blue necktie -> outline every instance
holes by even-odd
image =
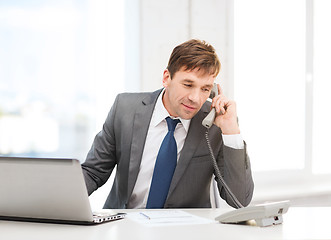
[[[154,169],[152,181],[149,194],[147,203],[146,208],[163,208],[167,197],[172,178],[176,167],[177,161],[177,145],[174,136],[174,131],[177,124],[181,120],[177,119],[174,120],[167,116],[166,120],[168,125],[168,132],[163,141],[159,150]]]

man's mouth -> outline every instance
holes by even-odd
[[[189,110],[192,111],[196,110],[196,107],[184,104],[183,105],[184,107]]]

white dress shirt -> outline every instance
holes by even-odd
[[[164,106],[162,100],[164,90],[159,96],[157,100],[148,131],[145,143],[148,147],[144,147],[142,158],[138,175],[134,189],[128,204],[128,208],[145,208],[147,201],[155,164],[159,149],[165,136],[169,130],[165,118],[169,116],[171,117]],[[176,125],[174,135],[177,145],[177,160],[178,160],[186,138],[191,120],[187,120],[179,118],[181,122]],[[244,146],[243,140],[240,134],[234,135],[223,135],[224,144],[230,147],[238,149],[242,149]]]

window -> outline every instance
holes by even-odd
[[[250,1],[236,0],[234,6],[234,95],[238,105],[239,122],[245,138],[249,144],[249,151],[252,161],[252,167],[254,171],[294,169],[303,169],[305,161],[304,153],[305,145],[305,29],[306,25],[305,18],[305,2],[300,0],[288,0],[274,1],[256,0]]]
[[[328,151],[330,143],[329,139],[331,135],[331,118],[330,107],[331,97],[330,93],[331,85],[331,75],[330,68],[331,48],[330,44],[331,40],[331,33],[329,29],[329,24],[331,20],[331,17],[329,13],[331,10],[331,2],[327,0],[314,0],[314,30],[313,47],[314,51],[313,72],[313,137],[313,163],[312,165],[314,174],[331,173],[331,163]]]
[[[331,36],[328,25],[331,19],[329,15],[331,8],[330,0],[293,0],[289,1],[257,0],[250,1],[236,0],[233,5],[234,13],[234,97],[238,104],[239,121],[244,137],[248,143],[248,149],[252,164],[256,186],[255,201],[294,199],[309,194],[325,194],[331,191],[329,184],[331,169],[328,153],[329,136],[331,135],[331,116],[328,112],[328,104],[331,100],[328,91],[331,86],[331,76],[328,65],[331,54],[330,42]]]
[[[83,162],[90,147],[96,132],[100,130],[114,98],[118,92],[123,91],[124,85],[124,4],[116,1],[89,0],[57,1],[40,1],[36,0],[27,2],[18,1],[0,2],[0,9],[0,88],[0,155],[48,157],[75,157]]]

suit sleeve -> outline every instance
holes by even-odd
[[[252,177],[250,162],[246,147],[246,143],[244,143],[244,149],[235,149],[223,145],[222,150],[218,157],[218,163],[224,180],[234,194],[243,206],[247,206],[251,200],[253,195],[254,185]],[[223,186],[217,185],[221,196],[230,206],[236,207],[234,203],[224,190]]]
[[[107,117],[102,129],[96,136],[92,145],[92,146],[87,155],[86,161],[82,164],[82,168],[84,177],[89,195],[94,192],[97,188],[101,187],[109,178],[117,162],[116,155],[116,149],[114,127],[114,118],[119,97],[117,96],[113,105]]]

